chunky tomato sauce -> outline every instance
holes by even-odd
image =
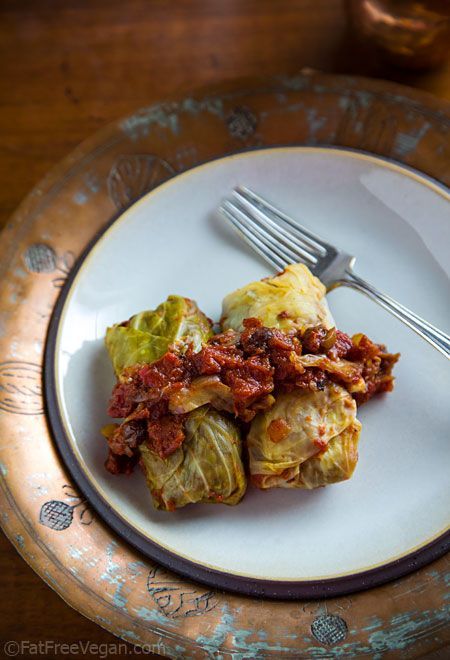
[[[112,473],[131,472],[138,459],[138,445],[144,442],[163,459],[169,456],[181,445],[185,437],[184,422],[188,409],[174,412],[174,402],[194,400],[203,389],[206,400],[219,409],[228,411],[244,424],[250,422],[258,411],[269,408],[274,402],[273,394],[298,388],[316,390],[322,390],[328,382],[335,382],[346,388],[360,405],[377,393],[393,390],[392,367],[399,357],[386,352],[384,346],[376,345],[364,335],[356,335],[352,338],[337,329],[328,330],[320,326],[301,332],[285,333],[277,329],[265,327],[258,319],[246,319],[243,332],[229,331],[216,335],[195,354],[192,350],[182,353],[174,349],[152,364],[139,365],[127,370],[113,391],[108,410],[110,417],[126,420],[107,434],[110,453],[105,467]],[[275,425],[270,431],[275,442],[280,440],[288,430]],[[213,396],[220,386],[220,399]]]

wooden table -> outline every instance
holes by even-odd
[[[385,68],[377,61],[361,52],[347,29],[341,0],[182,0],[81,0],[56,3],[46,0],[3,0],[0,10],[0,59],[2,63],[0,121],[2,131],[0,166],[0,226],[4,225],[20,201],[45,173],[80,142],[108,122],[170,95],[226,79],[266,74],[291,73],[305,67],[327,71],[377,76],[418,87],[450,100],[450,63],[438,71],[420,74]],[[97,643],[116,643],[115,638],[71,609],[34,574],[4,537],[0,534],[0,566],[3,596],[0,601],[0,641],[49,639],[62,642],[91,641]]]

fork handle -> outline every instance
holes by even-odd
[[[391,297],[379,291],[370,284],[358,276],[351,270],[346,270],[346,277],[335,284],[340,285],[345,285],[362,292],[403,322],[434,347],[450,360],[450,336],[426,321],[396,301]]]

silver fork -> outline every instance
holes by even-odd
[[[320,278],[329,291],[339,286],[348,286],[364,293],[403,322],[448,358],[450,358],[450,336],[426,321],[387,295],[380,292],[374,287],[353,272],[354,257],[338,249],[296,222],[258,195],[244,187],[238,187],[233,192],[233,199],[224,201],[219,210],[233,225],[241,237],[267,261],[278,270],[283,270],[288,264],[301,262],[307,265],[313,274]]]

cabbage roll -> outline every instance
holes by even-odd
[[[300,465],[299,477],[297,486],[301,488],[310,489],[324,486],[346,480],[352,476],[358,460],[358,443],[361,426],[360,422],[355,418],[352,423],[342,432],[328,443],[326,450],[309,459]]]
[[[171,295],[154,310],[145,311],[133,316],[126,322],[108,327],[106,335],[106,346],[112,362],[117,377],[121,379],[126,368],[142,364],[152,363],[164,355],[171,346],[186,347],[190,344],[195,352],[201,349],[202,343],[207,341],[212,335],[212,325],[208,318],[201,312],[194,301],[180,296]]]
[[[241,442],[238,429],[232,421],[210,407],[206,406],[197,409],[188,415],[185,425],[186,437],[181,446],[164,461],[145,444],[141,445],[142,463],[155,508],[166,510],[172,510],[193,502],[236,504],[242,499],[246,489],[246,479],[241,458]]]
[[[247,439],[249,466],[252,482],[259,487],[312,488],[344,480],[351,476],[357,461],[357,446],[361,426],[356,417],[356,405],[351,395],[341,387],[332,383],[325,385],[322,391],[296,389],[287,393],[275,393],[275,403],[271,409],[258,414],[252,422]],[[286,332],[292,330],[304,332],[319,325],[331,330],[335,325],[325,298],[326,288],[303,264],[292,264],[276,276],[244,286],[224,298],[221,321],[223,329],[241,330],[245,319],[251,317],[259,319],[265,326],[278,328]],[[347,372],[350,382],[354,377],[354,365],[341,360],[331,360],[324,355],[307,354],[296,359],[305,366],[316,367],[332,374],[334,369],[341,376]],[[366,387],[360,378],[350,389],[356,390]]]
[[[312,326],[322,325],[329,329],[335,325],[325,298],[326,290],[324,285],[302,264],[294,264],[286,267],[284,271],[273,277],[251,283],[231,293],[224,298],[223,302],[221,323],[224,330],[231,329],[238,331],[243,329],[243,321],[248,318],[259,318],[266,327],[275,327],[285,331],[293,329],[302,330]]]
[[[263,489],[274,487],[297,488],[312,488],[349,478],[357,462],[357,443],[361,424],[356,419],[356,403],[348,392],[338,385],[330,384],[322,391],[298,390],[279,394],[270,410],[258,414],[251,425],[247,440],[250,470],[253,484]]]
[[[193,502],[211,502],[235,504],[242,498],[246,488],[246,480],[241,457],[241,442],[239,429],[235,422],[207,405],[183,415],[173,414],[164,407],[164,401],[146,400],[142,393],[136,393],[136,398],[129,400],[130,392],[126,389],[133,373],[139,373],[154,362],[167,359],[169,350],[198,352],[212,335],[212,324],[193,301],[179,296],[169,296],[167,300],[155,309],[132,316],[129,321],[107,328],[106,345],[118,380],[110,405],[110,416],[126,418],[121,424],[108,425],[103,431],[111,450],[105,467],[112,473],[130,473],[138,460],[143,469],[156,509],[172,510]],[[168,359],[164,369],[170,369],[171,363]]]

